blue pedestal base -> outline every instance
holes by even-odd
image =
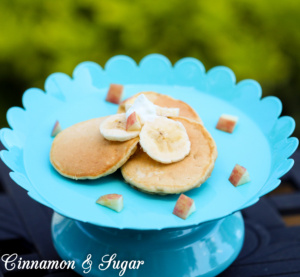
[[[105,228],[73,220],[54,213],[52,221],[52,234],[55,248],[62,259],[75,261],[75,271],[83,276],[141,276],[146,277],[161,276],[186,277],[201,276],[215,276],[224,270],[235,260],[241,249],[244,237],[244,223],[240,211],[221,219],[204,223],[197,226],[181,229],[168,229],[147,231],[137,230]],[[85,262],[89,256],[91,263]]]

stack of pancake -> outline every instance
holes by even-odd
[[[50,160],[55,169],[63,176],[74,179],[93,179],[102,177],[111,174],[120,168],[125,181],[135,188],[147,193],[162,194],[172,194],[184,192],[199,186],[206,181],[212,172],[217,155],[217,150],[214,140],[205,128],[196,112],[187,104],[183,101],[177,100],[166,95],[160,94],[153,92],[142,92],[151,102],[160,107],[179,108],[180,110],[179,116],[173,117],[171,119],[182,123],[186,130],[191,144],[191,148],[190,152],[183,160],[168,164],[164,164],[156,161],[151,158],[143,151],[139,145],[139,136],[123,142],[111,141],[104,138],[99,131],[99,126],[106,117],[92,119],[87,121],[76,124],[60,132],[55,138],[52,145],[50,153]],[[126,103],[132,102],[139,94],[126,100],[119,105],[118,113],[125,113]]]

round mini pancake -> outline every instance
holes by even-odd
[[[135,95],[125,100],[121,103],[120,104],[118,109],[118,113],[125,113],[125,104],[127,101],[131,101],[136,98],[141,94],[143,94],[153,103],[161,107],[174,108],[178,108],[180,109],[179,116],[189,118],[199,122],[202,123],[202,121],[194,109],[186,103],[180,100],[178,100],[166,95],[157,93],[155,92],[150,91],[146,92],[142,92]]]
[[[181,117],[173,117],[173,119],[182,123],[186,129],[191,143],[191,150],[188,156],[181,161],[169,164],[164,164],[157,162],[149,157],[140,147],[121,169],[122,174],[125,180],[135,188],[144,192],[158,194],[172,194],[185,192],[199,186],[207,180],[213,170],[215,161],[217,157],[217,150],[215,142],[203,125],[193,120]]]
[[[124,142],[119,142],[106,140],[101,134],[99,128],[100,123],[107,117],[101,117],[78,123],[60,132],[53,141],[50,153],[50,160],[53,166],[61,175],[74,179],[94,179],[113,173],[125,163],[136,150],[139,139],[138,137]]]

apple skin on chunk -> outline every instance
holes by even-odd
[[[181,194],[177,201],[173,211],[173,214],[185,220],[187,218],[194,212],[196,211],[194,200],[187,196],[183,194]]]
[[[250,182],[250,177],[248,172],[246,168],[237,164],[236,164],[230,175],[229,180],[233,186],[234,185],[236,187],[244,184]]]
[[[122,96],[123,92],[123,85],[117,84],[111,84],[108,91],[106,98],[106,101],[109,102],[116,104],[119,104],[121,101]]]
[[[62,129],[58,120],[56,121],[51,133],[51,137],[55,137],[58,133],[62,131]]]
[[[123,208],[123,196],[119,194],[107,194],[98,198],[98,199],[96,202],[96,203],[109,208],[116,211],[116,212],[120,212]]]
[[[132,112],[134,113],[131,113],[127,119],[126,126],[126,131],[137,131],[141,130],[141,125],[138,115],[137,116],[136,112]]]
[[[232,133],[234,130],[238,120],[238,117],[230,115],[224,114],[223,113],[220,117],[216,126],[216,129],[229,133]]]

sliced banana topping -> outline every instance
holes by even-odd
[[[180,109],[178,108],[170,108],[162,107],[155,105],[154,105],[143,93],[136,98],[131,98],[126,101],[125,106],[126,114],[127,116],[135,111],[136,112],[138,113],[142,120],[142,123],[153,120],[155,115],[169,117],[175,116],[179,116]]]
[[[185,158],[189,154],[190,150],[190,141],[187,133],[182,123],[169,119],[163,116],[158,116],[154,121],[146,122],[143,127],[140,133],[140,144],[143,150],[153,159],[159,162],[166,164],[179,161]]]
[[[180,109],[178,108],[170,108],[162,107],[155,105],[156,107],[156,114],[159,116],[171,117],[174,116],[179,116]]]
[[[129,99],[125,106],[126,113],[118,114],[109,117],[100,125],[100,132],[106,139],[114,141],[124,141],[140,136],[140,144],[143,150],[153,159],[159,162],[167,164],[179,161],[185,158],[190,153],[190,141],[185,128],[180,122],[167,118],[168,117],[179,116],[179,108],[171,108],[161,107],[153,104],[144,94],[140,94],[138,97]]]
[[[126,131],[126,124],[127,122],[125,113],[121,113],[123,114],[118,114],[110,116],[105,119],[100,126],[100,132],[103,136],[105,138],[108,140],[115,141],[126,141],[136,137],[139,135],[140,131]]]
[[[179,116],[180,110],[179,108],[171,108],[163,107],[155,105],[154,105],[156,108],[156,115],[161,116],[170,117],[175,116]],[[127,111],[131,108],[133,104],[131,103],[125,103],[125,110]]]

